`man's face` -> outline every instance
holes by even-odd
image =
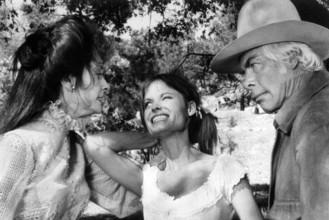
[[[245,53],[242,57],[240,63],[245,71],[245,78],[243,84],[244,87],[251,92],[253,100],[261,106],[264,111],[268,113],[272,113],[280,109],[285,99],[285,85],[287,80],[292,77],[293,73],[291,70],[289,70],[285,64],[277,61],[271,60],[267,58],[262,54],[258,48],[256,48]]]

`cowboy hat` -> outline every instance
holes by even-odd
[[[215,56],[211,62],[211,68],[214,72],[233,73],[237,73],[243,71],[240,65],[240,61],[241,55],[250,50],[267,44],[282,42],[299,42],[307,44],[323,61],[329,58],[329,29],[311,22],[301,21],[300,17],[294,5],[288,0],[249,0],[242,8],[238,17],[237,34],[237,38],[219,51]]]

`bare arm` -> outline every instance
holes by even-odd
[[[241,220],[259,220],[263,219],[262,215],[256,203],[254,198],[249,184],[247,179],[243,178],[233,189],[232,198],[232,203],[234,208],[238,214]]]
[[[149,147],[153,146],[158,143],[158,140],[155,138],[146,133],[134,132],[102,132],[92,135],[88,135],[88,136],[93,138],[92,142],[100,146],[106,146],[117,152],[122,151],[134,149],[140,149]]]
[[[140,167],[130,160],[117,154],[117,151],[119,151],[136,148],[141,146],[146,147],[154,145],[157,141],[152,138],[148,137],[146,134],[142,134],[134,132],[106,132],[93,135],[88,135],[84,141],[83,146],[87,154],[111,177],[129,190],[140,196],[141,195],[142,175],[142,171]]]

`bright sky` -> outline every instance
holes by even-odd
[[[151,14],[147,14],[143,16],[133,17],[132,18],[128,20],[127,25],[131,26],[134,30],[139,30],[142,28],[147,28],[151,27],[151,28],[158,24],[162,19],[162,17],[160,14],[153,12]],[[167,9],[165,13],[165,16],[170,16],[170,13],[177,10],[177,6],[171,3],[167,7]],[[182,0],[175,0],[181,3],[182,5]]]
[[[129,19],[128,20],[126,25],[128,25],[134,30],[138,30],[151,28],[155,26],[162,20],[162,16],[161,15],[154,12],[150,13],[152,14],[146,14],[142,16],[133,17]],[[7,3],[12,4],[14,8],[19,8],[25,0],[6,0]],[[169,4],[166,11],[165,16],[170,16],[171,12],[177,10],[177,6],[173,4]],[[127,39],[131,38],[130,37],[127,33],[120,37]],[[61,9],[57,11],[59,12],[57,13],[63,14],[65,9]],[[182,3],[182,0],[175,0],[177,1],[181,3]],[[26,1],[29,2],[29,0]]]
[[[150,27],[152,28],[153,27],[159,22],[163,19],[162,18],[159,14],[153,12],[153,13],[142,16],[133,17],[129,19],[128,18],[127,25],[128,25],[134,30],[139,30],[143,28],[146,29]],[[5,1],[10,4],[7,5],[11,5],[15,8],[20,8],[24,0],[7,0]],[[63,13],[62,11],[63,9],[59,11],[59,13]],[[30,0],[26,1],[28,2]],[[151,17],[151,21],[150,19]]]
[[[155,13],[151,13],[151,15],[147,15],[143,16],[135,17],[130,18],[127,22],[127,26],[128,24],[131,28],[135,30],[139,30],[143,28],[147,28],[151,27],[151,28],[155,26],[156,24],[162,20],[162,18],[159,14]]]
[[[151,13],[151,15],[148,14],[148,15],[133,17],[129,19],[128,20],[126,26],[128,25],[129,26],[134,30],[138,30],[151,28],[158,24],[162,19],[162,18],[159,14],[155,13]],[[124,33],[126,34],[121,35],[122,38],[127,40],[131,38],[130,37],[128,33]]]

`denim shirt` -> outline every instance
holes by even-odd
[[[329,110],[329,73],[326,71],[319,71],[313,73],[307,85],[297,91],[286,101],[278,112],[275,118],[274,125],[277,131],[277,135],[272,155],[272,164],[269,205],[270,209],[269,218],[277,220],[294,220],[298,219],[307,220],[329,220]]]

